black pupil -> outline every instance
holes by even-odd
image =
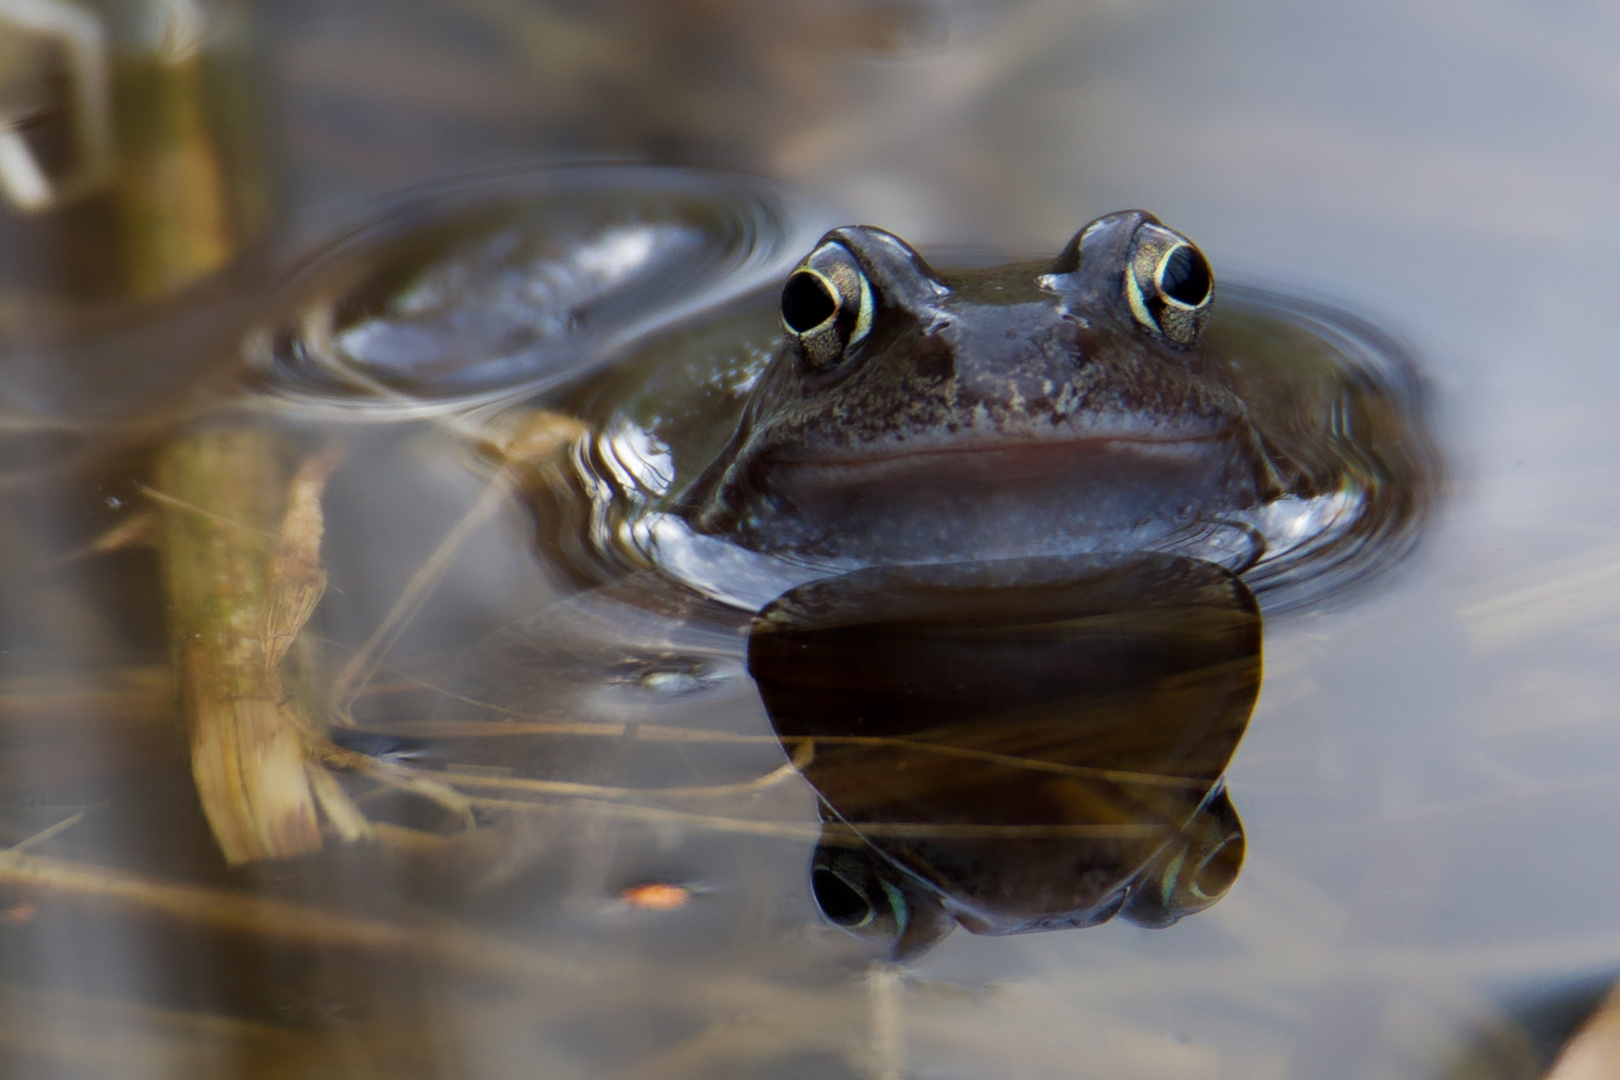
[[[1210,275],[1206,261],[1189,246],[1183,245],[1176,248],[1165,262],[1160,279],[1160,289],[1165,296],[1187,305],[1199,305],[1207,296],[1210,289]]]
[[[796,333],[804,333],[826,321],[837,310],[837,301],[820,278],[813,274],[801,271],[792,275],[784,287],[782,298],[782,314],[785,324]]]
[[[817,903],[828,919],[836,925],[848,927],[858,925],[869,916],[871,909],[865,898],[836,874],[823,868],[816,868],[812,875],[812,890]]]
[[[1241,866],[1245,852],[1245,845],[1239,837],[1229,837],[1221,847],[1211,854],[1197,871],[1193,887],[1205,897],[1220,897],[1233,885]]]

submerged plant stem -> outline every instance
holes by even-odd
[[[1544,1080],[1604,1080],[1620,1074],[1620,985],[1617,985],[1594,1014],[1563,1048]]]
[[[347,840],[367,835],[365,823],[335,784],[313,783],[306,765],[320,756],[312,726],[282,687],[280,665],[323,593],[326,581],[319,564],[321,533],[320,496],[336,458],[328,454],[310,459],[289,477],[287,449],[275,434],[259,427],[209,428],[183,436],[165,449],[158,462],[154,498],[159,507],[159,545],[167,594],[171,656],[190,745],[193,773],[202,807],[226,860],[232,864],[304,854],[321,847],[317,803]]]
[[[903,984],[899,969],[894,965],[882,962],[873,964],[868,973],[868,985],[871,1007],[871,1064],[874,1080],[902,1080],[906,1071],[906,1051],[902,1009]]]
[[[389,956],[418,956],[477,974],[519,979],[580,974],[569,963],[516,943],[449,926],[426,925],[357,917],[272,898],[253,896],[217,888],[171,882],[71,860],[0,851],[0,884],[126,907],[228,933],[246,934],[290,945],[324,949],[349,949]]]
[[[334,681],[330,691],[331,711],[336,723],[353,724],[350,708],[354,699],[381,664],[383,658],[470,539],[510,502],[515,486],[526,476],[540,476],[548,483],[560,483],[555,474],[561,467],[569,448],[586,430],[581,422],[563,414],[542,410],[522,417],[505,430],[489,433],[487,449],[501,464],[474,505],[450,531],[426,561],[416,571],[387,615]]]

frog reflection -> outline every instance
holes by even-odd
[[[752,627],[748,664],[778,734],[791,748],[813,741],[815,757],[801,770],[820,796],[824,831],[811,863],[810,886],[827,920],[878,943],[896,960],[916,956],[960,925],[977,934],[1003,934],[1091,926],[1119,916],[1144,926],[1166,926],[1217,901],[1235,881],[1244,853],[1243,830],[1220,778],[1245,728],[1259,688],[1261,626],[1254,598],[1236,576],[1211,564],[1162,554],[869,570],[795,589],[765,609]]]
[[[851,848],[823,842],[813,856],[810,881],[815,901],[829,922],[884,947],[891,959],[902,960],[921,954],[947,936],[959,921],[974,933],[1012,933],[1094,926],[1117,916],[1144,927],[1163,928],[1209,907],[1229,891],[1242,865],[1245,843],[1241,824],[1224,788],[1219,787],[1190,823],[1122,887],[1110,894],[1107,901],[1068,919],[1001,931],[953,909],[940,889],[894,864],[874,845]]]
[[[1312,602],[1367,578],[1410,542],[1434,478],[1412,372],[1398,349],[1343,314],[1222,286],[1191,240],[1134,210],[1092,221],[1056,257],[993,267],[933,267],[892,233],[860,226],[828,232],[782,284],[650,337],[522,416],[579,433],[561,454],[505,462],[526,469],[548,567],[583,591],[463,660],[453,698],[488,714],[699,728],[717,723],[759,750],[734,630],[750,624],[748,667],[776,731],[821,799],[825,833],[810,880],[832,921],[882,937],[894,955],[914,955],[954,925],[999,934],[1094,924],[1116,916],[1161,926],[1212,902],[1230,886],[1242,859],[1243,833],[1220,781],[1259,690],[1259,593],[1272,611]],[[613,746],[578,730],[520,759],[506,744],[469,765],[526,770],[548,781],[657,792],[677,767],[644,746]],[[758,762],[712,749],[679,767],[731,779]]]

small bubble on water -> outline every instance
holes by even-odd
[[[626,662],[613,681],[630,685],[646,692],[663,696],[685,695],[703,690],[722,677],[707,662],[693,659],[669,658]]]

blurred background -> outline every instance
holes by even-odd
[[[57,561],[117,523],[138,469],[118,455],[224,396],[243,330],[274,313],[274,281],[409,187],[512,161],[622,159],[738,169],[783,181],[826,219],[882,225],[917,243],[1052,253],[1096,214],[1142,206],[1199,242],[1222,278],[1335,301],[1412,346],[1424,371],[1449,472],[1444,509],[1416,558],[1359,604],[1267,627],[1265,690],[1229,777],[1248,832],[1249,864],[1222,904],[1168,931],[1118,926],[997,940],[957,934],[905,977],[905,1074],[923,1077],[1531,1078],[1620,968],[1620,664],[1620,360],[1607,288],[1620,277],[1620,9],[1590,2],[1191,0],[842,0],[762,4],[736,0],[286,0],[275,2],[0,0],[0,412],[6,504],[0,524],[5,816],[11,844],[93,806],[76,859],[285,898],[358,887],[354,867],[227,873],[211,853],[165,729],[172,711],[142,678],[164,662],[154,570],[139,554],[60,574]],[[359,961],[279,959],[273,946],[214,946],[128,915],[119,888],[12,882],[0,920],[0,1073],[7,1075],[898,1076],[866,1051],[866,984],[800,942],[770,964],[723,951],[659,960],[660,994],[637,963],[646,938],[604,930],[559,970],[524,970],[540,990],[438,996],[429,966],[369,967],[340,995],[298,989],[300,973]],[[477,491],[475,484],[359,439],[378,471],[336,485],[334,577],[346,576],[330,633],[359,638]],[[488,631],[546,597],[511,523],[422,621]],[[803,848],[751,862],[765,891],[796,889]],[[76,899],[43,928],[52,887]],[[312,923],[298,947],[325,949]]]

